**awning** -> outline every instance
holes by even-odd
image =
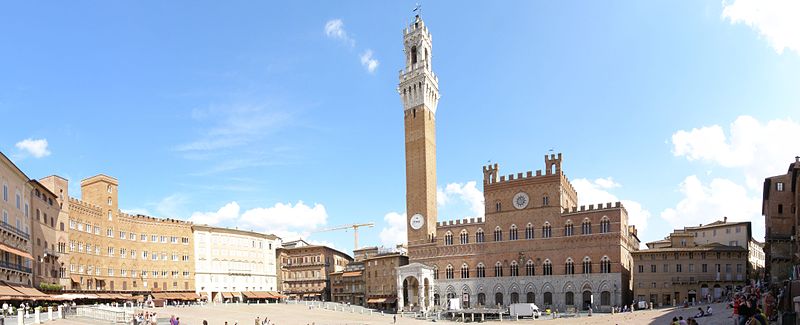
[[[346,272],[341,276],[346,277],[355,277],[360,276],[362,275],[362,271],[355,271],[351,272]]]
[[[385,301],[385,298],[371,298],[367,300],[368,305],[369,304],[374,304],[381,303]]]
[[[0,281],[4,285],[5,285],[20,293],[18,294],[32,300],[42,300],[49,299],[49,295],[43,293],[36,289],[32,287],[27,287],[15,284],[11,284],[4,281]]]
[[[154,292],[150,295],[152,295],[153,299],[161,300],[168,299],[166,293],[160,292]]]
[[[33,259],[31,255],[28,253],[19,249],[14,248],[9,246],[2,243],[0,243],[0,250],[1,250],[17,255],[30,259]]]
[[[11,286],[4,285],[0,285],[0,297],[4,298],[9,297],[6,299],[11,299],[14,297],[24,297],[24,295],[10,287]]]
[[[70,278],[72,282],[76,283],[80,283],[80,276],[78,275],[70,275]]]
[[[208,299],[208,293],[206,292],[201,292],[200,295],[201,298],[204,299]]]
[[[233,294],[230,292],[222,292],[222,297],[225,299],[231,299],[233,298]]]
[[[396,297],[390,297],[385,299],[387,300],[383,303],[391,304],[394,304],[396,301]]]

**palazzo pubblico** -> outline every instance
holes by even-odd
[[[486,217],[437,222],[435,116],[439,97],[438,80],[432,69],[432,37],[423,20],[418,16],[404,31],[405,69],[400,72],[398,91],[403,102],[405,132],[407,231],[410,264],[397,268],[398,310],[428,311],[435,306],[445,307],[453,299],[458,299],[461,308],[506,306],[519,302],[534,302],[541,307],[586,309],[589,305],[600,311],[609,311],[611,307],[632,300],[632,252],[639,248],[636,227],[630,224],[625,208],[618,202],[579,206],[577,194],[562,170],[562,154],[551,154],[544,157],[544,169],[500,176],[499,164],[483,166],[483,188]]]

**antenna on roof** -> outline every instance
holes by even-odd
[[[414,9],[411,11],[413,12],[417,15],[415,16],[420,16],[422,13],[422,6],[417,2]]]

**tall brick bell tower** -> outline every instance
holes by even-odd
[[[436,233],[437,210],[436,191],[436,155],[435,132],[435,114],[439,98],[438,80],[431,68],[431,35],[420,16],[416,16],[414,21],[404,31],[405,70],[400,71],[398,91],[402,100],[404,112],[406,168],[406,191],[408,228],[407,232],[410,257],[414,258],[413,247],[429,242]]]

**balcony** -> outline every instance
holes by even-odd
[[[32,273],[31,268],[22,266],[22,265],[12,263],[5,261],[0,260],[0,268],[3,268],[17,271],[25,273]]]
[[[52,249],[46,248],[44,250],[45,255],[53,256],[57,258],[64,254]]]
[[[27,234],[23,232],[17,228],[5,222],[0,222],[0,229],[4,230],[8,232],[16,235],[26,240],[29,240],[30,238],[29,234]]]

